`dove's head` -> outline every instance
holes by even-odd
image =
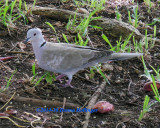
[[[42,31],[38,28],[35,28],[28,30],[27,35],[27,39],[23,42],[26,43],[29,41],[32,41],[43,38]]]

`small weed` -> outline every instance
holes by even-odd
[[[115,12],[116,16],[116,19],[119,21],[123,20],[121,18],[121,16],[122,16],[118,10],[117,7]]]
[[[160,102],[160,97],[156,84],[155,79],[156,78],[157,81],[160,81],[160,77],[159,70],[160,72],[159,66],[157,70],[151,66],[151,67],[156,74],[156,77],[153,76],[153,74],[150,74],[150,72],[147,68],[143,58],[143,57],[142,55],[142,60],[144,67],[144,73],[146,74],[141,76],[146,76],[149,80],[153,82],[153,86],[151,83],[151,87],[153,91],[155,96],[156,102],[155,102],[151,104],[149,104],[150,97],[149,97],[146,95],[143,106],[143,110],[141,112],[138,120],[141,121],[143,118],[145,114],[146,113],[150,111],[151,106],[157,102],[157,101]]]
[[[140,42],[135,41],[135,39],[133,36],[133,45],[134,43],[133,50],[134,48],[136,52],[142,52],[146,54],[147,54],[149,50],[153,48],[155,44],[155,41],[153,40],[147,40],[149,39],[147,35],[147,30],[145,30],[145,36],[143,40],[139,41]],[[156,27],[154,27],[154,37],[156,34],[156,29],[155,31]],[[152,35],[151,34],[150,39],[152,39]]]
[[[85,6],[89,7],[89,8],[94,10],[95,8],[99,9],[96,11],[100,11],[104,9],[104,6],[106,2],[106,0],[84,0],[81,2],[77,0],[74,0],[75,5],[79,7],[84,7]]]
[[[76,45],[85,46],[87,46],[88,42],[88,39],[84,42],[80,34],[78,32],[78,42],[76,38],[75,37],[75,41]]]
[[[156,32],[157,34],[156,30],[157,28],[155,24],[154,26],[154,38],[156,38]]]
[[[152,22],[153,23],[147,24],[145,25],[153,25],[157,23],[158,22],[160,22],[160,17],[156,18],[154,18]]]
[[[130,52],[131,52],[131,46],[129,45],[129,41],[131,38],[133,34],[132,32],[127,39],[126,37],[126,39],[122,44],[121,41],[122,38],[120,37],[119,41],[116,41],[117,44],[114,48],[108,39],[104,34],[102,34],[102,38],[108,43],[111,48],[110,50],[112,51],[119,52],[127,52],[125,51]]]
[[[64,34],[62,34],[63,37],[66,42],[69,43],[69,42],[66,35]]]
[[[18,13],[17,11],[15,15],[14,11],[16,3],[17,0],[12,1],[9,5],[8,0],[6,0],[4,4],[0,7],[0,21],[4,26],[8,28],[9,31],[9,28],[14,28],[16,27],[14,23],[16,21],[20,18],[23,17],[26,24],[27,21],[28,23],[28,21],[25,15],[22,10],[22,0],[19,0],[19,5],[17,9],[18,9]],[[0,5],[2,2],[1,0]]]
[[[56,35],[57,41],[60,42],[59,37],[58,39],[57,33],[55,29],[51,23],[47,22],[44,22],[51,27],[55,33]]]
[[[135,52],[143,52],[143,48],[141,40],[139,43],[137,40],[135,42],[135,37],[133,35],[133,47]]]
[[[42,75],[37,81],[37,77],[36,79],[38,73],[36,73],[35,68],[35,62],[32,66],[32,70],[33,76],[31,82],[32,85],[33,83],[35,87],[36,86],[41,82],[44,77],[47,82],[47,84],[52,84],[53,80],[55,80],[55,75],[51,76],[50,73],[51,72],[45,72],[44,75]]]
[[[144,75],[141,76],[144,76],[151,81],[153,80],[153,78],[152,75],[154,75],[150,73],[152,70],[148,70],[144,61],[143,55],[142,57],[142,61],[144,68]],[[156,75],[156,77],[155,75],[156,81],[160,81],[160,70],[158,66],[157,70],[152,66],[150,64],[150,68],[151,67]]]
[[[150,109],[153,104],[149,104],[150,97],[147,95],[146,94],[143,106],[143,110],[141,112],[138,120],[141,121],[146,113],[150,111]]]
[[[135,27],[136,29],[139,25],[138,20],[139,19],[138,12],[138,3],[136,8],[134,8],[134,14],[132,14],[132,16],[134,19],[134,21],[131,17],[130,11],[128,11],[128,17],[129,23]]]
[[[94,75],[94,70],[95,70],[104,78],[106,82],[110,85],[110,82],[109,81],[101,69],[101,64],[99,64],[99,65],[91,67],[90,70],[90,74],[92,75],[90,75],[93,79]]]
[[[152,77],[153,86],[151,83],[151,87],[155,95],[155,99],[159,102],[160,102],[160,96],[155,82],[155,79],[152,73],[151,77]]]
[[[96,9],[92,12],[91,12],[87,18],[85,17],[83,20],[82,18],[79,24],[78,21],[76,17],[76,14],[75,14],[73,19],[71,21],[71,17],[70,17],[68,22],[66,26],[66,29],[72,31],[74,31],[78,33],[83,37],[85,37],[88,33],[88,27],[91,27],[101,29],[100,27],[96,26],[89,25],[90,22],[94,20],[100,19],[102,17],[93,17],[95,18],[91,17],[96,13],[98,9]]]
[[[10,77],[11,78],[5,78],[7,82],[6,86],[2,89],[0,89],[0,92],[2,92],[8,89],[9,87],[10,85],[11,87],[11,81],[14,75],[17,71],[18,70],[15,70]]]
[[[153,4],[151,1],[152,0],[144,0],[145,5],[149,7],[148,10],[149,13],[151,8],[152,8]]]

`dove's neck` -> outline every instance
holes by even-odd
[[[36,38],[36,39],[32,41],[32,45],[36,59],[37,59],[38,63],[40,62],[41,58],[43,52],[42,51],[44,46],[45,48],[45,44],[46,42],[43,37],[39,38]]]

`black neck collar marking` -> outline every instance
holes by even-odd
[[[43,47],[46,43],[46,41],[42,43],[40,47]]]

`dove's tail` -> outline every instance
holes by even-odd
[[[136,57],[143,56],[143,53],[112,53],[109,60],[110,61],[124,60],[129,59]]]

